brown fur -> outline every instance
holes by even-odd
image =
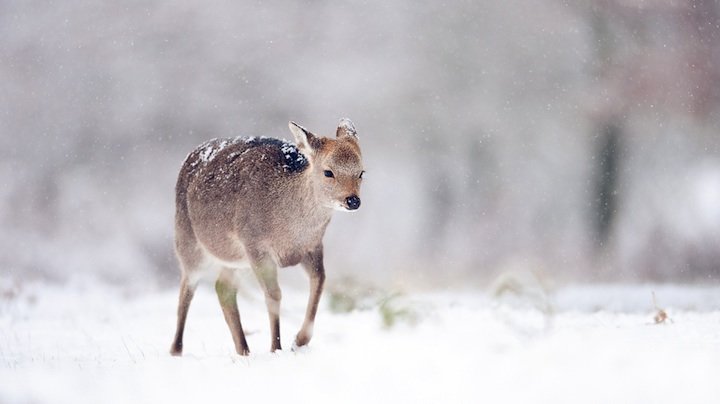
[[[355,128],[349,120],[342,119],[334,139],[319,137],[291,122],[290,127],[297,141],[297,147],[274,139],[215,139],[204,144],[188,155],[181,169],[176,186],[176,251],[182,271],[176,334],[171,349],[173,356],[182,354],[184,324],[197,282],[209,277],[216,282],[216,291],[238,353],[245,356],[249,351],[240,320],[236,299],[237,285],[234,270],[241,267],[252,267],[264,292],[271,325],[271,350],[281,349],[279,326],[279,311],[281,292],[277,280],[277,268],[301,264],[309,276],[311,289],[304,323],[295,340],[295,345],[304,346],[310,341],[316,312],[325,279],[322,238],[331,218],[333,208],[353,209],[358,207],[362,168],[361,155]],[[334,173],[331,179],[325,175],[326,169]],[[350,198],[357,198],[354,208]]]

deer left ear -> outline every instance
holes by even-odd
[[[351,120],[347,118],[342,118],[339,122],[336,134],[336,137],[339,138],[350,136],[358,140],[357,132]]]
[[[292,121],[289,123],[289,127],[295,138],[298,148],[299,148],[308,152],[312,152],[316,150],[321,147],[321,140],[315,135],[303,127]]]

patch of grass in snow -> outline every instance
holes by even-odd
[[[337,314],[343,314],[352,312],[356,310],[366,310],[370,309],[374,306],[373,302],[379,294],[378,289],[368,283],[363,283],[352,277],[345,277],[328,286],[328,304],[331,312]]]
[[[369,284],[363,283],[351,277],[345,277],[328,288],[328,304],[331,312],[338,314],[346,314],[355,311],[377,311],[383,328],[390,329],[401,323],[411,325],[416,325],[420,318],[420,314],[416,306],[407,299],[401,292],[381,290]]]
[[[352,296],[345,293],[339,292],[330,292],[329,295],[328,302],[329,308],[331,312],[337,314],[348,313],[354,311],[357,307],[357,300]]]
[[[519,334],[529,336],[546,332],[551,328],[555,311],[546,288],[537,276],[530,272],[524,271],[509,271],[498,276],[491,286],[490,293],[494,301],[494,311],[499,320]]]
[[[536,309],[546,315],[552,315],[554,311],[546,288],[537,276],[530,272],[525,272],[512,271],[501,274],[497,277],[491,286],[491,294],[497,302],[508,304],[512,306],[516,306]]]
[[[393,293],[379,300],[378,308],[384,328],[388,329],[392,328],[400,323],[415,325],[419,320],[419,314],[415,308],[407,301],[402,298],[402,294],[398,293]]]

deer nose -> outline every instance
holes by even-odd
[[[361,202],[360,198],[356,195],[352,195],[346,199],[346,203],[349,210],[357,210],[360,206]]]

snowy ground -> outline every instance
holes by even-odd
[[[282,334],[285,351],[270,355],[267,321],[262,300],[255,295],[239,299],[241,314],[252,353],[248,358],[236,356],[218,305],[210,288],[200,289],[191,307],[183,357],[175,359],[167,353],[174,330],[176,295],[171,291],[126,297],[119,292],[36,286],[25,290],[18,296],[0,298],[0,403],[31,402],[45,403],[214,402],[396,402],[419,403],[532,402],[654,402],[708,403],[720,398],[720,288],[665,286],[614,286],[572,287],[560,290],[551,297],[552,313],[544,314],[538,307],[494,299],[484,292],[450,292],[409,296],[394,300],[398,323],[393,328],[384,328],[377,305],[346,314],[333,313],[323,304],[310,347],[299,352],[287,350],[300,324],[306,296],[300,291],[286,290],[283,298]],[[655,326],[650,290],[654,290],[673,322]],[[415,315],[402,316],[402,309]]]

